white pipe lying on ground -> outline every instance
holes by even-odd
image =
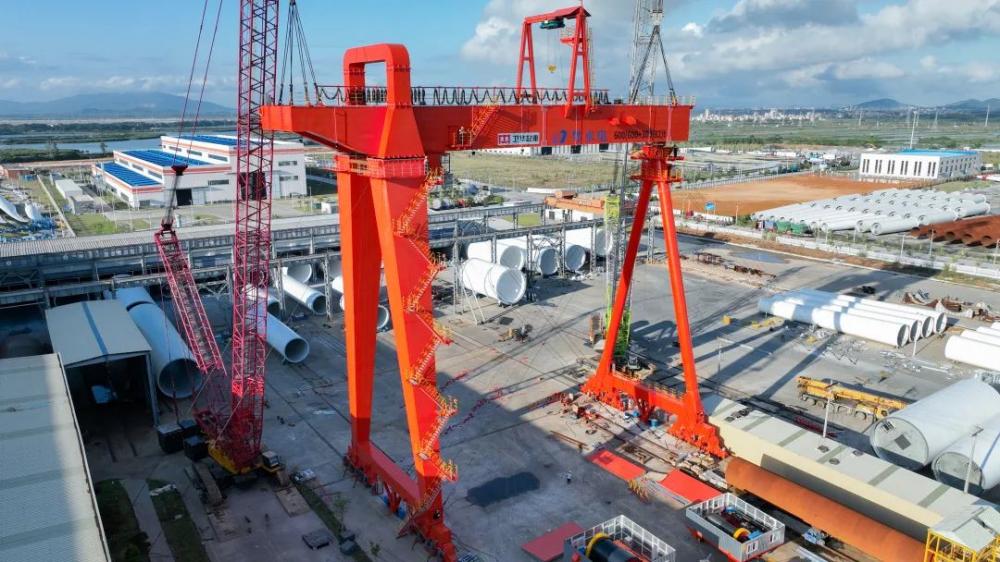
[[[960,336],[951,336],[945,344],[945,357],[950,360],[967,364],[981,368],[996,371],[1000,365],[1000,346],[973,340]]]
[[[976,331],[968,330],[964,330],[960,335],[962,338],[987,344],[1000,347],[1000,336],[996,336]],[[996,365],[996,369],[1000,369],[1000,365]]]
[[[896,347],[904,346],[907,341],[909,327],[905,325],[862,317],[850,314],[818,309],[807,305],[799,305],[772,299],[761,299],[758,303],[758,311],[793,321],[816,325],[822,328],[866,339]]]
[[[285,273],[282,277],[282,287],[286,295],[309,309],[315,314],[323,314],[326,310],[326,297],[321,293],[313,289],[304,283]]]
[[[523,298],[526,288],[525,276],[519,271],[483,260],[471,259],[461,265],[460,277],[465,288],[476,293],[493,298],[502,304],[511,305],[517,303]]]
[[[907,231],[919,226],[919,221],[915,218],[898,218],[900,219],[882,221],[874,223],[871,228],[872,235],[883,235]]]
[[[833,303],[794,296],[778,296],[774,298],[783,302],[811,307],[846,314],[903,325],[907,328],[905,344],[924,336],[924,329],[930,324],[929,319],[924,318],[898,317],[881,310],[866,308],[848,303]]]
[[[826,298],[807,293],[790,292],[781,294],[788,296],[783,297],[785,301],[796,302],[792,299],[805,299],[804,304],[819,304],[845,307],[849,310],[855,310],[878,314],[883,316],[915,323],[916,327],[912,333],[910,339],[930,336],[936,333],[935,317],[915,311],[905,311],[880,307],[865,300],[853,301]]]
[[[308,357],[310,350],[309,343],[276,317],[271,314],[267,314],[267,342],[274,349],[289,363],[300,363]]]
[[[939,333],[947,329],[948,321],[946,314],[925,307],[905,305],[858,297],[805,288],[795,290],[795,292],[845,302],[858,303],[863,302],[870,305],[882,308],[923,315],[931,317],[934,325],[934,333]]]
[[[612,241],[603,228],[597,228],[592,241],[592,232],[591,228],[567,230],[565,235],[566,241],[584,247],[590,253],[592,253],[599,257],[605,257],[612,247]],[[597,248],[592,248],[593,245]]]
[[[551,247],[547,244],[543,247],[534,242],[531,249],[530,266],[531,271],[544,275],[550,275],[555,274],[558,270],[559,257],[556,249]],[[509,245],[520,248],[527,257],[528,251],[528,241],[523,238],[514,238],[503,240]],[[501,242],[498,241],[498,248]]]
[[[526,259],[526,255],[523,249],[512,245],[507,244],[502,240],[497,240],[496,255],[496,259],[493,260],[492,241],[483,241],[471,243],[466,250],[466,256],[470,259],[479,259],[485,261],[498,263],[511,268],[519,270],[525,267]]]

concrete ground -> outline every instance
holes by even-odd
[[[553,436],[553,431],[581,442],[584,454],[603,444],[655,472],[668,470],[662,460],[639,454],[622,443],[631,440],[626,422],[607,411],[607,430],[594,433],[555,406],[533,407],[537,401],[556,392],[572,390],[586,378],[577,361],[595,356],[586,343],[589,316],[603,311],[603,276],[598,273],[570,280],[544,279],[532,285],[538,302],[502,310],[481,300],[488,323],[476,326],[470,313],[448,303],[439,304],[440,320],[453,329],[455,342],[438,350],[439,383],[461,406],[441,437],[443,456],[458,463],[459,482],[445,485],[446,517],[461,551],[475,553],[484,561],[530,561],[519,545],[572,520],[585,528],[623,513],[678,549],[678,560],[724,560],[720,554],[691,540],[678,506],[642,502],[628,490],[626,483],[585,460],[578,446]],[[682,252],[704,249],[775,275],[773,280],[733,277],[686,262],[686,292],[695,341],[698,372],[706,388],[735,396],[756,396],[788,405],[790,413],[822,417],[821,408],[803,406],[792,382],[796,374],[839,380],[915,400],[973,371],[943,360],[943,338],[919,342],[915,360],[909,352],[835,336],[810,337],[800,325],[781,330],[754,329],[756,299],[779,289],[807,287],[833,291],[874,284],[880,297],[897,303],[904,290],[925,290],[934,297],[953,296],[1000,306],[997,293],[924,279],[809,260],[685,237]],[[312,344],[310,359],[300,365],[282,365],[274,353],[268,363],[265,444],[283,457],[291,471],[311,468],[319,475],[313,485],[330,503],[343,503],[345,522],[368,552],[377,544],[380,560],[422,560],[426,556],[412,537],[396,538],[401,521],[385,509],[383,502],[344,474],[342,458],[350,439],[341,320],[313,317],[288,323]],[[145,416],[133,423],[105,419],[89,434],[87,451],[95,479],[155,477],[178,484],[215,560],[341,560],[333,548],[322,549],[320,558],[309,558],[298,536],[311,526],[302,522],[274,524],[270,535],[257,530],[262,513],[279,513],[273,493],[255,488],[231,497],[230,510],[239,522],[244,513],[254,521],[252,534],[220,544],[184,469],[182,455],[162,456]],[[664,265],[653,264],[637,267],[633,303],[634,336],[639,351],[661,367],[656,378],[674,383],[673,311]],[[379,335],[372,439],[405,469],[413,469],[391,332]],[[535,489],[509,491],[484,507],[471,500],[469,491],[494,479],[528,473],[538,481]],[[837,413],[830,418],[839,438],[855,446],[866,447],[865,422]],[[500,341],[500,336],[510,328],[532,326],[527,341]],[[649,432],[653,453],[671,449],[670,439]],[[447,271],[438,278],[443,288],[452,277]],[[723,326],[726,314],[735,322]]]

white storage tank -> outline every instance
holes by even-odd
[[[991,385],[975,379],[965,379],[952,384],[900,410],[877,422],[871,429],[870,442],[878,457],[911,470],[918,470],[929,464],[952,444],[970,434],[976,426],[981,426],[1000,411],[1000,394]]]

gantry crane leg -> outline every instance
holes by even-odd
[[[430,542],[446,561],[456,559],[450,531],[443,521],[442,481],[456,478],[454,466],[440,458],[438,437],[448,416],[453,413],[453,405],[438,393],[436,383],[435,349],[444,339],[433,319],[429,278],[437,272],[427,244],[426,176],[423,158],[408,161],[367,159],[364,176],[353,171],[348,157],[341,157],[338,167],[345,305],[345,323],[352,440],[346,461],[374,490],[386,492],[393,512],[404,500],[409,514],[400,534],[413,530]],[[380,280],[380,261],[384,265],[386,285],[393,319],[399,369],[416,479],[414,480],[371,442],[370,436],[374,373],[376,318]],[[402,175],[387,177],[387,168]]]
[[[640,174],[633,178],[640,181],[640,189],[630,233],[600,362],[593,377],[584,384],[582,390],[619,409],[624,409],[623,396],[631,397],[644,420],[658,408],[677,417],[670,428],[671,434],[716,456],[723,457],[727,455],[719,437],[717,429],[708,422],[700,397],[684,288],[669,184],[677,179],[672,175],[673,161],[678,159],[676,148],[659,145],[647,145],[632,156],[641,162]],[[684,375],[685,391],[681,396],[665,388],[626,377],[617,371],[614,360],[615,345],[633,275],[636,258],[654,183],[658,193],[667,257],[667,264],[674,307],[676,328]]]

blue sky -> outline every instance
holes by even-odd
[[[698,97],[699,105],[715,107],[838,106],[880,97],[893,97],[908,103],[935,105],[967,98],[1000,97],[1000,0],[666,0],[665,43],[679,93]],[[23,101],[51,99],[82,92],[147,90],[183,94],[202,6],[201,0],[147,1],[103,0],[96,5],[76,0],[47,0],[19,3],[16,26],[9,21],[0,37],[0,99]],[[384,0],[365,2],[299,0],[320,82],[340,83],[340,58],[345,48],[366,43],[401,42],[410,47],[415,84],[472,85],[513,84],[520,20],[526,15],[574,3],[570,0]],[[627,0],[587,0],[594,36],[597,86],[621,92],[626,84],[633,3]],[[236,0],[223,0],[223,16],[207,90],[207,99],[231,106],[234,95]],[[544,35],[536,36],[536,48],[542,80],[551,86],[563,83],[567,70],[568,50]],[[551,74],[543,67],[555,62],[557,70]],[[219,0],[209,0],[213,13]]]

